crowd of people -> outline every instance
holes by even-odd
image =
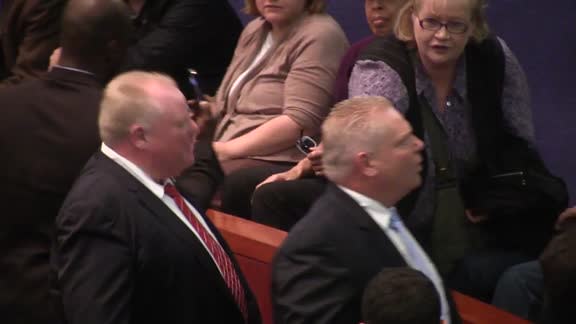
[[[4,207],[0,220],[0,318],[7,323],[172,323],[180,321],[210,323],[262,323],[258,303],[228,245],[204,212],[210,207],[289,232],[273,260],[271,292],[275,323],[435,323],[461,323],[450,289],[456,290],[532,321],[551,324],[575,322],[576,316],[569,302],[576,291],[574,264],[576,207],[569,208],[566,184],[548,170],[535,145],[528,84],[522,66],[504,40],[489,31],[485,0],[365,0],[364,9],[371,35],[351,45],[339,24],[326,11],[326,0],[245,0],[244,12],[255,17],[244,27],[227,0],[4,0],[0,2],[0,105],[5,113],[0,125],[0,196]],[[302,148],[302,138],[317,145]]]

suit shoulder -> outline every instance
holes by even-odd
[[[348,225],[344,221],[347,217],[345,209],[341,208],[341,203],[328,193],[324,193],[316,202],[307,213],[290,231],[281,248],[286,252],[290,250],[313,249],[318,248],[323,249],[329,247],[339,246],[341,244],[346,244],[342,234]]]
[[[114,214],[109,211],[120,211],[126,208],[125,206],[129,204],[130,195],[128,195],[128,187],[116,176],[112,174],[95,162],[95,157],[92,157],[82,171],[69,192],[60,210],[58,218],[63,218],[78,217],[79,215],[94,214],[98,214],[102,211],[105,211],[106,217],[112,219]]]

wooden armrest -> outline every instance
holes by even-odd
[[[478,324],[529,324],[530,322],[493,306],[463,294],[456,291],[452,291],[452,295],[459,311],[463,323]]]
[[[220,231],[234,253],[240,255],[248,257],[262,262],[271,263],[275,252],[287,235],[285,231],[280,230],[244,219],[215,210],[209,209],[206,214]]]
[[[258,299],[263,317],[263,323],[272,324],[272,315],[270,295],[271,263],[275,252],[287,235],[286,232],[214,210],[208,210],[207,214],[226,240],[238,260],[242,269]],[[452,295],[464,324],[528,324],[529,322],[497,308],[493,306],[457,292],[453,291]]]

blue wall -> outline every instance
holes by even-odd
[[[556,174],[563,177],[568,184],[571,193],[572,203],[576,203],[576,125],[576,83],[574,79],[576,75],[576,0],[556,0],[552,1],[532,0],[491,0],[487,11],[492,29],[505,40],[518,57],[527,75],[531,90],[533,107],[533,115],[538,146],[550,169]],[[363,1],[355,0],[331,0],[329,4],[329,11],[341,25],[352,43],[369,33],[364,16]],[[244,0],[229,0],[237,8],[241,8]],[[245,22],[250,19],[242,14],[242,18]]]

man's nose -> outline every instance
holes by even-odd
[[[425,146],[424,142],[417,137],[415,137],[415,146],[417,151],[421,151],[423,150]]]

